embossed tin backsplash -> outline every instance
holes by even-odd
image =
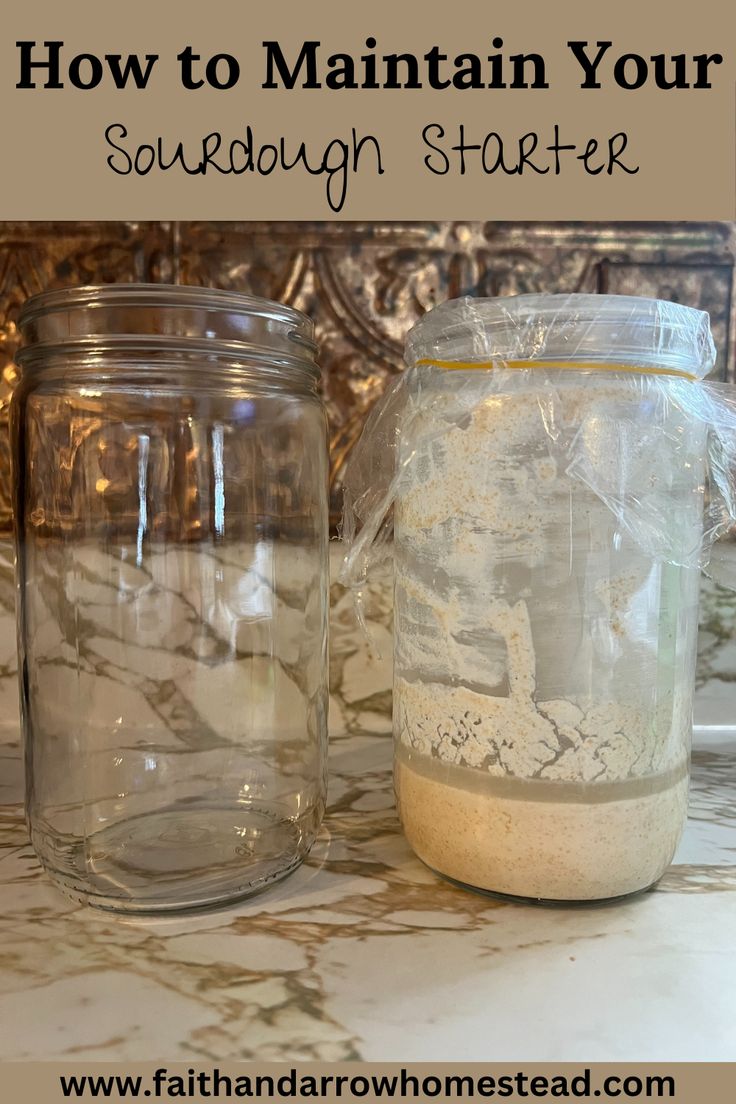
[[[30,295],[46,289],[90,283],[143,281],[200,284],[264,295],[296,306],[314,317],[320,345],[324,393],[331,425],[332,521],[340,513],[339,488],[345,458],[360,432],[367,413],[390,377],[401,370],[404,333],[431,306],[453,296],[575,291],[641,294],[679,301],[710,311],[719,356],[716,372],[721,378],[735,379],[733,332],[736,229],[731,223],[341,223],[0,223],[0,369],[0,531],[11,527],[7,406],[17,376],[13,361],[19,339],[15,322],[20,305]]]

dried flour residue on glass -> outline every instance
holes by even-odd
[[[658,643],[631,626],[634,596],[654,610],[667,601],[650,558],[631,546],[613,569],[607,551],[591,550],[591,533],[606,550],[614,522],[604,503],[579,485],[572,517],[570,480],[550,446],[549,412],[519,394],[477,406],[462,424],[436,434],[428,422],[420,427],[426,442],[416,451],[397,500],[396,622],[400,626],[395,679],[396,774],[402,822],[410,842],[425,862],[460,882],[514,894],[563,899],[618,896],[655,882],[673,855],[685,813],[690,720],[687,682],[665,677],[655,696],[642,689],[642,665],[653,664]],[[620,674],[611,679],[610,693],[581,693],[581,639],[599,664],[607,648],[612,667],[631,672],[631,694]],[[645,479],[649,491],[671,497],[666,450],[644,471],[628,471],[627,478]],[[556,414],[581,424],[592,392],[571,387]],[[540,603],[548,602],[558,583],[559,613],[540,623]],[[549,627],[559,618],[572,629],[569,639],[549,640]],[[597,389],[596,404],[613,399],[620,414],[620,391]],[[585,605],[574,608],[580,571],[586,572]],[[682,597],[695,579],[687,571],[674,585]],[[606,638],[590,643],[591,626],[597,621]],[[614,476],[622,456],[605,451]],[[498,564],[505,564],[503,581],[493,575]],[[696,503],[691,521],[694,532],[699,524]],[[564,695],[567,674],[574,686]]]

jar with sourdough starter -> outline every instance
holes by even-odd
[[[460,884],[517,897],[561,901],[586,901],[624,896],[655,884],[673,857],[686,815],[709,410],[702,378],[713,366],[714,352],[707,314],[672,304],[624,296],[541,296],[449,302],[430,312],[408,335],[406,374],[367,427],[346,480],[347,577],[355,578],[389,504],[394,504],[395,624],[394,720],[396,793],[401,821],[410,846],[430,867]],[[394,466],[379,495],[381,455],[389,451]]]
[[[296,310],[264,300],[204,288],[124,285],[51,292],[28,302],[19,321],[26,344],[18,358],[22,376],[11,410],[16,492],[18,618],[28,817],[33,845],[47,872],[70,894],[102,908],[151,911],[209,905],[251,893],[288,874],[306,856],[322,819],[326,785],[327,493],[326,422],[319,396],[312,323]]]

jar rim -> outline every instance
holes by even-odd
[[[123,302],[130,306],[193,306],[215,311],[238,311],[312,326],[310,318],[298,309],[268,298],[218,288],[195,285],[131,282],[125,283],[84,285],[48,290],[29,297],[19,311],[18,324],[21,328],[38,315],[66,309],[102,306]]]
[[[531,294],[491,298],[466,297],[447,301],[428,312],[409,332],[406,345],[406,362],[441,360],[497,360],[520,361],[617,362],[645,368],[649,366],[689,371],[700,379],[713,369],[716,355],[707,312],[672,302],[639,296],[573,293],[569,294]]]
[[[68,347],[70,352],[84,345],[103,349],[115,347],[161,347],[170,342],[172,351],[185,349],[245,359],[270,355],[287,359],[292,367],[319,379],[313,321],[296,308],[269,299],[234,291],[191,285],[123,283],[79,286],[46,291],[30,298],[19,311],[18,325],[25,344],[16,358],[20,365],[39,364],[46,350]]]

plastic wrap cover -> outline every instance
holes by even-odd
[[[607,505],[622,526],[652,558],[687,566],[708,564],[713,543],[736,521],[736,388],[706,380],[716,359],[707,313],[673,303],[623,296],[535,295],[501,299],[458,299],[430,311],[409,333],[406,346],[407,369],[392,383],[370,415],[349,460],[345,476],[342,533],[345,551],[341,580],[359,593],[372,568],[391,555],[392,505],[413,463],[432,439],[463,425],[478,405],[522,394],[544,431],[550,457],[560,471],[589,488]],[[666,455],[669,467],[679,463],[703,470],[692,491],[705,497],[703,536],[696,546],[673,522],[677,505],[656,462]],[[571,388],[579,394],[582,387],[590,393],[589,403],[570,403]]]

